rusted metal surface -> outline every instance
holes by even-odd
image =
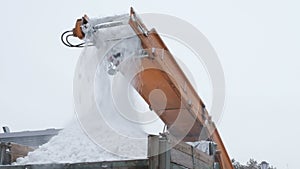
[[[28,155],[28,153],[34,150],[33,148],[26,146],[14,143],[9,143],[11,142],[6,143],[4,142],[0,142],[1,147],[0,148],[1,152],[0,157],[0,165],[3,164],[8,165],[6,164],[10,164],[16,161],[16,159],[20,157],[24,157]]]
[[[11,144],[11,149],[10,147],[11,157],[11,162],[15,162],[17,158],[22,157],[23,157],[27,156],[29,152],[33,151],[34,149],[30,147],[18,144],[12,143]]]

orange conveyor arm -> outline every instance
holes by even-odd
[[[220,136],[206,109],[204,104],[179,66],[158,34],[154,29],[148,31],[144,24],[139,20],[132,8],[131,11],[129,24],[141,40],[142,46],[147,52],[150,57],[145,57],[141,59],[142,66],[146,68],[135,76],[143,83],[137,83],[133,85],[150,107],[155,111],[168,127],[169,132],[176,137],[183,138],[183,141],[196,141],[208,137],[217,143],[217,161],[219,162],[222,169],[233,169],[230,159]],[[156,89],[162,90],[165,96],[150,93]],[[165,99],[165,103],[161,101]]]

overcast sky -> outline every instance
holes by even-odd
[[[73,116],[72,80],[76,63],[81,50],[66,48],[60,41],[60,36],[63,31],[73,27],[76,19],[84,14],[94,17],[125,13],[129,11],[129,6],[134,6],[137,11],[141,13],[153,12],[173,15],[185,20],[197,27],[209,40],[217,52],[225,73],[226,87],[226,106],[221,120],[218,124],[221,135],[231,157],[245,163],[250,158],[254,158],[260,161],[265,160],[274,165],[279,169],[295,169],[300,168],[298,160],[300,149],[300,127],[298,126],[300,117],[300,104],[298,103],[300,95],[300,67],[300,32],[300,2],[296,0],[262,0],[242,1],[238,0],[222,1],[193,1],[189,0],[181,1],[164,0],[138,1],[129,0],[87,1],[69,0],[61,1],[57,0],[47,1],[30,0],[24,1],[11,0],[1,2],[0,11],[1,20],[0,75],[0,126],[8,125],[12,131],[31,130],[51,128],[62,128]]]

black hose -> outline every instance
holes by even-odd
[[[66,43],[64,39],[65,34],[66,34],[73,31],[69,30],[67,32],[66,30],[63,34],[62,32],[61,39],[62,43],[66,46],[71,47],[71,45]]]
[[[64,31],[66,32],[62,33],[61,38],[62,43],[66,46],[69,47],[75,47],[80,48],[88,46],[93,46],[91,45],[85,45],[85,42],[84,42],[77,44],[72,44],[69,40],[70,37],[76,37],[73,35],[73,31],[71,30],[67,30],[69,31]]]

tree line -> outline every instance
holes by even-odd
[[[261,163],[259,163],[255,160],[251,158],[248,162],[244,165],[234,159],[232,159],[232,163],[235,169],[262,169],[261,167]],[[277,168],[273,166],[269,164],[269,165],[268,169],[275,169]]]

